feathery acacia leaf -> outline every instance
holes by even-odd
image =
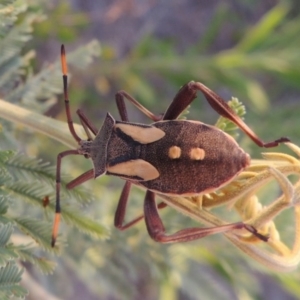
[[[18,268],[15,263],[9,262],[4,267],[0,267],[0,287],[1,285],[0,292],[0,298],[4,300],[4,299],[8,299],[7,300],[11,299],[12,295],[17,299],[24,299],[27,294],[27,293],[26,289],[25,289],[19,285],[23,271]]]
[[[52,199],[55,192],[55,167],[36,159],[31,158],[19,153],[0,149],[0,299],[10,299],[13,295],[14,299],[24,298],[26,293],[23,287],[19,286],[22,272],[15,263],[18,258],[36,265],[44,273],[52,273],[55,265],[47,259],[34,254],[36,249],[42,249],[57,255],[60,249],[58,247],[52,248],[50,244],[52,228],[51,223],[35,218],[37,214],[41,215],[42,205],[42,200],[46,195]],[[2,97],[7,101],[24,105],[38,111],[45,111],[53,101],[56,95],[62,92],[61,72],[59,58],[52,65],[45,65],[37,74],[32,71],[32,60],[35,56],[35,52],[31,50],[24,54],[23,48],[32,37],[33,24],[44,19],[39,6],[35,6],[34,1],[5,0],[0,3],[0,15],[1,19],[0,30],[0,87]],[[81,211],[75,209],[74,205],[71,210],[63,206],[64,210],[63,216],[70,224],[77,224],[77,227],[93,236],[102,237],[106,234],[102,226],[87,218],[81,216]],[[76,67],[84,68],[91,63],[92,59],[100,53],[99,42],[93,41],[70,53],[68,57],[68,63]],[[88,203],[92,198],[89,192],[82,188],[76,188],[72,190],[66,190],[66,184],[67,176],[62,174],[63,181],[61,187],[63,200],[67,203],[74,200],[82,205]],[[14,242],[19,240],[13,238],[13,231],[16,227],[37,242],[37,248],[9,243],[11,237]],[[2,122],[1,133],[2,144],[4,149],[10,145],[18,145],[17,140],[11,135],[13,126],[6,122]],[[46,209],[55,209],[52,201]],[[19,201],[17,206],[15,201]],[[32,209],[34,205],[37,209]]]
[[[235,138],[237,138],[238,134],[235,130],[239,129],[237,125],[232,122],[228,119],[221,116],[220,116],[217,121],[215,125],[217,127],[231,135]],[[246,113],[246,111],[245,107],[242,102],[241,102],[236,98],[233,97],[229,102],[228,100],[228,104],[237,115],[242,118]]]
[[[6,245],[13,231],[13,227],[11,222],[7,224],[0,224],[0,267],[4,267],[7,263],[13,260],[18,258],[18,256],[14,251],[14,250],[10,245]]]
[[[7,197],[3,195],[0,192],[0,216],[5,214],[7,212],[8,206],[8,202],[7,204],[8,200]]]
[[[92,220],[91,218],[79,213],[72,208],[68,207],[64,205],[63,207],[62,205],[62,214],[63,218],[67,223],[71,224],[76,227],[80,231],[90,235],[91,236],[97,238],[105,239],[109,236],[108,232],[109,232],[107,228],[99,223],[99,222]]]
[[[14,220],[20,230],[21,230],[26,234],[30,235],[43,249],[49,251],[49,252],[58,254],[60,249],[51,247],[50,243],[51,239],[51,224],[48,223],[37,219],[35,219],[28,217],[15,217]]]
[[[43,111],[48,108],[47,102],[43,101],[42,103],[36,101],[39,100],[50,99],[56,95],[62,93],[62,89],[61,68],[59,58],[55,63],[44,67],[44,69],[37,74],[28,78],[24,84],[20,84],[17,88],[11,91],[6,98],[11,102],[15,102],[22,98],[22,104],[36,111]],[[76,66],[80,68],[84,68],[91,62],[93,57],[99,55],[100,51],[99,43],[94,40],[83,47],[70,53],[68,56],[68,63]],[[48,104],[53,105],[52,100]]]
[[[36,181],[36,185],[44,188],[45,189],[43,197],[52,193],[55,191],[55,167],[36,159],[27,157],[23,154],[16,154],[10,157],[11,158],[5,161],[5,165],[13,176],[14,174],[15,180],[29,181],[33,186],[32,181]],[[93,200],[93,197],[89,191],[82,187],[77,187],[71,190],[66,188],[66,183],[68,182],[69,176],[62,173],[62,180],[61,189],[62,193],[65,197],[73,199],[78,202],[84,204],[88,203]],[[40,197],[41,193],[37,196]]]
[[[14,251],[19,257],[22,261],[30,262],[31,263],[38,267],[41,272],[45,274],[52,274],[57,264],[50,260],[45,257],[40,257],[34,254],[34,252],[35,248],[32,248],[24,246],[17,246],[19,247],[15,247]]]

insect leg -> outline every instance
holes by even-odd
[[[114,223],[115,227],[122,231],[125,230],[134,225],[138,222],[144,218],[144,215],[141,215],[124,225],[123,224],[125,216],[127,203],[131,185],[130,182],[127,181],[124,186],[118,203],[115,215],[115,219]],[[94,177],[94,170],[92,169],[79,176],[67,184],[66,187],[69,189],[71,189]],[[158,209],[159,209],[163,208],[167,206],[165,203],[162,202],[157,205]]]
[[[72,189],[81,184],[89,180],[94,178],[94,169],[90,169],[76,178],[74,179],[66,185],[67,189]]]
[[[197,91],[188,83],[183,86],[178,92],[164,114],[163,119],[166,120],[170,120],[177,119],[180,115],[191,103],[197,96]]]
[[[191,81],[186,85],[190,88],[201,91],[212,108],[222,116],[230,120],[234,123],[246,133],[258,146],[268,148],[277,146],[281,143],[289,142],[290,141],[287,137],[282,137],[278,139],[271,142],[266,143],[259,138],[244,122],[229,106],[221,97],[200,82],[195,82]]]
[[[61,209],[60,204],[60,196],[61,176],[61,161],[63,157],[70,155],[79,155],[80,153],[76,150],[68,150],[58,154],[57,158],[56,177],[56,200],[55,213],[55,217],[53,225],[52,236],[52,240],[51,244],[53,248],[55,245],[56,239],[57,237],[60,220]]]
[[[116,101],[117,105],[122,121],[128,121],[128,117],[124,99],[126,99],[139,109],[139,110],[152,120],[154,121],[158,121],[162,119],[161,116],[157,116],[152,113],[126,92],[124,91],[119,91],[115,96]]]
[[[82,125],[84,128],[86,132],[88,137],[90,138],[90,136],[87,130],[87,128],[95,135],[97,135],[98,131],[98,130],[90,121],[86,116],[81,109],[78,109],[76,112],[80,120]]]
[[[98,130],[97,129],[89,120],[83,112],[79,109],[76,112],[87,135],[90,140],[93,140],[93,138],[90,134],[89,129],[95,135],[97,135]],[[90,179],[92,179],[94,176],[94,169],[91,169],[74,179],[66,185],[68,189],[71,189]]]
[[[124,220],[126,211],[127,204],[131,186],[131,183],[127,181],[124,186],[121,194],[120,197],[115,215],[114,223],[115,227],[119,229],[120,230],[125,230],[134,225],[138,222],[144,218],[144,214],[137,217],[131,221],[123,225]],[[162,202],[158,204],[157,209],[161,209],[167,206],[165,203]]]
[[[155,201],[155,195],[152,191],[147,191],[144,204],[144,212],[146,225],[148,232],[152,239],[158,242],[165,243],[185,242],[194,240],[202,238],[206,236],[218,233],[222,233],[238,229],[245,229],[247,230],[261,239],[267,242],[268,238],[258,233],[255,228],[242,222],[233,223],[220,226],[205,228],[188,228],[178,231],[174,234],[166,235],[164,226],[159,216]]]
[[[62,45],[61,48],[61,62],[63,77],[63,87],[64,95],[65,109],[68,123],[69,129],[72,135],[77,142],[79,142],[82,140],[81,139],[77,134],[74,127],[69,104],[68,91],[68,87],[67,89],[68,84],[67,67],[65,51],[64,45]]]
[[[134,219],[128,223],[124,225],[123,224],[125,216],[128,199],[131,187],[131,183],[127,181],[126,182],[121,193],[120,197],[115,214],[114,223],[115,227],[121,230],[124,230],[132,226],[138,222],[138,221],[142,220],[144,216],[142,215]]]

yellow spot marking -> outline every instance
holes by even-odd
[[[129,136],[134,140],[142,144],[146,144],[154,142],[161,139],[161,138],[165,136],[165,132],[160,129],[153,126],[145,127],[144,127],[137,125],[135,125],[120,123],[115,125],[115,128],[118,128],[122,130],[125,134]]]
[[[169,148],[168,155],[171,159],[176,159],[180,158],[181,154],[181,149],[177,146],[173,146]]]
[[[192,148],[190,152],[190,158],[193,160],[203,160],[205,156],[205,151],[203,149],[199,148]]]
[[[135,159],[137,160],[132,160],[117,164],[117,165],[107,167],[107,171],[116,174],[121,175],[119,176],[130,177],[137,176],[141,178],[145,181],[153,180],[159,176],[159,173],[157,169],[151,164],[141,159]]]

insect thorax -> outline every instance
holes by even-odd
[[[111,136],[115,122],[114,118],[108,113],[107,113],[106,117],[102,126],[98,133],[93,141],[81,141],[80,146],[79,152],[88,157],[91,158],[94,166],[94,176],[95,178],[106,173],[107,149],[109,140]]]

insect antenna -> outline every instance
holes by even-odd
[[[82,140],[77,134],[75,130],[71,114],[69,102],[68,91],[68,86],[67,88],[68,82],[68,78],[67,74],[68,72],[67,67],[65,50],[64,45],[61,45],[61,63],[63,75],[63,86],[64,96],[65,108],[67,119],[68,125],[70,132],[74,138],[78,143]]]
[[[52,239],[51,244],[54,248],[58,232],[60,221],[61,214],[60,199],[61,177],[61,161],[63,157],[70,155],[79,155],[81,154],[78,149],[74,150],[69,150],[59,153],[57,157],[56,176],[56,195],[55,216],[53,226],[52,235]],[[61,62],[63,77],[63,86],[64,96],[65,108],[67,119],[68,125],[70,132],[76,141],[79,143],[83,140],[76,133],[71,115],[70,107],[69,103],[68,90],[67,86],[68,82],[67,71],[67,67],[65,51],[64,44],[61,47]]]

